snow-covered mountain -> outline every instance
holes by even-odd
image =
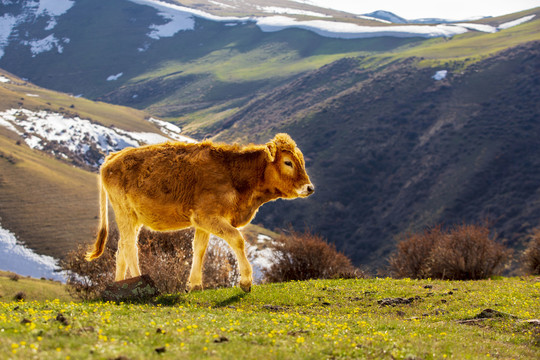
[[[270,16],[230,17],[218,16],[199,10],[158,0],[128,0],[138,4],[151,6],[158,10],[161,16],[169,21],[162,25],[151,24],[148,36],[155,39],[172,36],[180,31],[194,30],[194,17],[226,23],[231,26],[253,22],[264,32],[278,31],[290,28],[297,28],[312,31],[322,36],[347,39],[385,36],[406,37],[449,37],[466,32],[472,29],[457,24],[445,25],[438,24],[430,25],[400,27],[392,24],[423,23],[427,21],[408,21],[390,12],[381,10],[365,15],[377,19],[381,19],[389,22],[388,26],[362,26],[349,22],[325,20],[332,17],[322,13],[269,6],[255,6]],[[302,20],[294,16],[297,15],[324,18],[313,20]],[[213,2],[219,6],[231,6],[217,2]],[[450,21],[441,20],[440,23],[449,23]]]
[[[535,14],[499,21],[438,24],[396,24],[373,17],[342,12],[291,2],[266,3],[262,0],[252,7],[253,13],[236,6],[233,1],[202,1],[190,8],[177,3],[154,0],[32,0],[12,1],[4,0],[0,20],[0,67],[47,88],[95,99],[144,109],[167,97],[173,98],[160,103],[154,116],[176,118],[189,112],[201,110],[214,103],[217,95],[224,103],[240,93],[241,101],[246,101],[260,89],[279,76],[291,76],[331,62],[340,57],[390,50],[435,37],[451,37],[469,32],[494,33],[523,22],[534,20]],[[246,87],[220,88],[226,83],[246,80],[250,82]]]
[[[402,25],[418,22],[406,20],[388,11],[378,11],[359,17],[369,21],[383,20],[389,22],[383,26],[379,23],[374,26],[355,24],[356,16],[336,20],[330,15],[321,12],[270,6],[255,6],[261,13],[255,16],[218,16],[205,11],[158,0],[113,0],[111,1],[130,2],[140,7],[151,7],[158,11],[161,21],[147,25],[147,37],[154,40],[173,36],[179,32],[195,30],[195,18],[224,23],[228,26],[237,26],[253,23],[264,32],[273,32],[291,28],[304,29],[325,37],[352,39],[387,36],[400,37],[449,37],[470,31],[472,27],[465,27],[459,24]],[[63,27],[59,33],[58,23],[61,18],[76,16],[78,7],[86,2],[82,0],[30,0],[18,1],[2,0],[3,13],[0,19],[0,58],[11,48],[15,49],[22,47],[27,48],[33,58],[45,52],[63,53],[65,48],[71,45],[72,38]],[[212,2],[215,6],[223,7],[232,6],[220,2]],[[145,50],[145,42],[141,38],[139,49]],[[133,11],[141,11],[135,5]],[[98,4],[99,0],[92,0]]]

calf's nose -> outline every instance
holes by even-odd
[[[308,194],[310,195],[314,193],[315,189],[314,185],[312,184],[308,184],[306,188]]]

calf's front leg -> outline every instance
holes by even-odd
[[[252,268],[247,258],[245,251],[245,241],[239,230],[234,227],[225,219],[221,217],[212,217],[204,218],[196,215],[192,217],[192,222],[195,226],[215,235],[225,240],[235,253],[237,259],[240,272],[240,281],[239,286],[246,292],[250,292],[252,284]]]

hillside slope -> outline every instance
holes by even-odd
[[[511,246],[518,246],[519,238],[538,223],[540,216],[540,152],[538,115],[540,111],[540,42],[531,42],[496,54],[467,67],[461,61],[453,61],[443,68],[420,67],[418,59],[397,60],[375,71],[362,69],[362,58],[345,59],[324,67],[278,89],[225,120],[217,135],[221,140],[246,139],[250,128],[263,141],[276,131],[289,131],[305,154],[310,175],[317,188],[315,196],[302,200],[269,204],[262,208],[255,221],[280,227],[289,223],[306,226],[326,236],[357,263],[381,264],[381,259],[392,250],[394,237],[407,230],[417,230],[429,225],[479,221],[487,217],[492,220],[501,237],[508,239]],[[437,70],[447,70],[447,77],[439,81],[433,78]]]
[[[98,209],[97,186],[97,175],[63,163],[37,151],[33,151],[24,145],[17,145],[17,139],[0,127],[0,206],[1,226],[15,233],[20,240],[39,253],[57,257],[77,247],[78,243],[89,243],[93,237],[97,221]]]
[[[145,120],[149,116],[142,111],[92,101],[41,88],[0,70],[0,226],[16,234],[18,239],[40,254],[61,257],[81,243],[87,243],[93,240],[98,214],[97,167],[107,152],[117,150],[129,145],[136,146],[144,139],[161,142],[169,139],[156,124]],[[95,132],[86,132],[90,124]]]

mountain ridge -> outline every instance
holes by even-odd
[[[310,175],[319,190],[317,195],[301,204],[282,203],[262,208],[257,220],[265,224],[303,223],[327,237],[356,262],[380,266],[380,260],[388,255],[397,236],[405,232],[443,223],[447,226],[462,222],[480,222],[487,218],[493,221],[493,228],[513,247],[520,247],[530,228],[535,226],[540,216],[540,175],[536,171],[538,161],[534,159],[540,150],[536,140],[540,132],[534,114],[540,113],[538,93],[540,84],[534,75],[538,70],[540,42],[534,42],[504,51],[476,64],[463,72],[450,72],[445,80],[433,80],[434,71],[428,68],[418,69],[414,59],[393,64],[369,77],[358,85],[323,103],[315,105],[306,114],[277,127],[274,131],[287,131],[295,138],[306,155]],[[243,118],[264,117],[265,111],[258,109],[255,114],[247,112]]]

